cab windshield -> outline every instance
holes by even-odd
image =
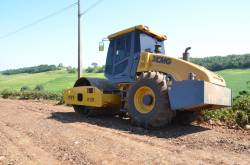
[[[140,33],[140,42],[141,52],[145,52],[158,53],[165,54],[164,46],[164,42],[162,41],[160,41],[153,37],[149,35],[144,33]]]

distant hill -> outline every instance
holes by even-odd
[[[42,85],[46,91],[54,92],[58,93],[63,91],[64,89],[72,87],[77,79],[77,74],[75,73],[68,73],[67,69],[64,69],[60,70],[50,71],[39,73],[30,74],[26,73],[10,75],[6,75],[0,74],[0,91],[4,90],[5,89],[11,90],[15,90],[19,91],[23,86],[26,86],[30,88],[30,89],[34,89],[36,85]],[[102,78],[104,77],[103,73],[85,73],[84,76],[89,77],[97,77]]]
[[[208,69],[213,71],[217,71],[227,69],[241,69],[250,68],[250,54],[246,54],[242,55],[236,55],[220,56],[216,56],[201,58],[190,58],[190,61],[199,65],[203,66]]]
[[[4,75],[10,75],[24,73],[38,73],[50,71],[57,70],[61,68],[54,66],[56,65],[38,65],[40,66],[27,67],[15,69],[11,69],[2,71],[0,72]]]

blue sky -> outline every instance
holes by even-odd
[[[180,57],[185,47],[192,46],[191,56],[196,57],[201,57],[218,55],[239,54],[250,53],[250,0],[157,0],[105,0],[88,13],[82,19],[83,43],[83,63],[85,68],[93,62],[101,64],[105,64],[106,52],[98,52],[98,42],[104,37],[112,33],[134,25],[144,24],[157,31],[167,35],[168,39],[165,43],[166,54],[175,57]],[[45,64],[57,64],[62,62],[65,65],[77,66],[77,8],[74,7],[57,16],[53,17],[30,28],[15,34],[6,38],[0,39],[0,70]],[[12,31],[75,2],[76,0],[0,0],[0,36]],[[84,10],[94,3],[94,0],[82,0],[82,10]],[[105,45],[107,51],[108,42]]]

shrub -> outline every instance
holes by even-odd
[[[58,101],[57,105],[61,105],[65,103],[64,102],[63,94],[58,97]]]
[[[242,111],[237,111],[235,118],[235,122],[241,127],[243,127],[249,123],[249,115],[248,117],[247,113],[245,113]]]
[[[12,95],[12,92],[5,89],[6,90],[4,90],[1,92],[2,98],[7,99],[5,98],[10,98],[8,97]]]
[[[85,69],[85,72],[88,73],[94,73],[94,68],[90,67],[89,67]]]
[[[31,89],[27,86],[22,86],[20,90],[22,92],[23,91],[27,91]]]
[[[244,90],[243,91],[239,91],[239,95],[246,95],[246,96],[250,95],[250,93],[248,91]]]
[[[220,109],[207,111],[205,111],[201,114],[203,114],[204,121],[205,120],[207,121],[211,119],[215,121],[220,121],[226,123],[228,125],[234,125],[235,123],[234,121],[235,115],[234,116],[235,112],[230,108],[224,108]]]
[[[4,90],[0,93],[2,96],[2,98],[6,98],[4,99],[8,98],[15,97],[13,98],[18,97],[20,96],[20,92],[15,91],[11,91],[6,89]]]
[[[99,67],[97,63],[94,62],[90,65],[92,66],[87,67],[85,70],[86,73],[103,73],[105,69],[105,65],[100,66]]]
[[[232,108],[236,111],[236,115],[235,119],[237,124],[242,127],[245,126],[245,125],[250,123],[250,95],[244,95],[240,96],[234,100],[234,103]]]
[[[209,120],[211,119],[217,121],[221,121],[227,124],[228,125],[237,125],[241,127],[243,127],[248,124],[250,124],[250,96],[245,94],[240,96],[239,96],[234,99],[232,108],[225,108],[216,110],[206,111],[203,112],[203,116],[204,120]]]
[[[76,68],[67,68],[67,72],[71,74],[75,74],[76,72]]]
[[[18,98],[23,99],[37,99],[52,100],[56,100],[60,101],[62,97],[62,94],[59,94],[47,92],[37,91],[24,91],[26,92],[21,92],[20,97]]]
[[[37,85],[34,89],[34,91],[44,91],[44,89],[43,85]]]
[[[56,100],[60,102],[61,103],[63,103],[63,96],[62,94],[46,92],[44,91],[13,91],[5,90],[0,93],[3,96],[1,97],[6,99],[9,98],[26,99],[37,99],[52,100]]]
[[[63,66],[64,68],[63,63],[59,63],[57,67],[59,68],[63,68]]]
[[[235,100],[234,98],[234,103],[232,108],[235,110],[242,111],[246,112],[246,113],[250,114],[250,96],[242,95],[244,96],[238,96]]]

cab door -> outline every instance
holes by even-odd
[[[111,41],[110,46],[109,53],[108,51],[109,61],[107,58],[106,65],[110,65],[109,66],[106,66],[106,70],[109,69],[107,70],[112,70],[112,73],[109,71],[110,72],[107,76],[107,72],[106,74],[107,78],[114,83],[127,82],[131,82],[132,80],[131,76],[130,75],[133,59],[132,53],[131,50],[131,33],[124,35],[116,38]],[[110,64],[112,63],[112,67]]]

